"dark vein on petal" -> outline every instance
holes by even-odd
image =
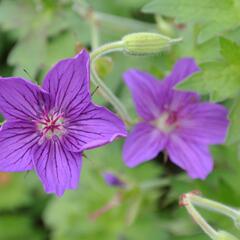
[[[68,161],[69,160],[66,153],[64,148],[61,143],[61,142],[58,143],[61,145],[61,149],[65,156],[66,161],[69,169],[70,177],[70,184],[71,186],[72,174],[72,173],[70,165]]]
[[[66,89],[65,87],[65,92],[64,93],[61,97],[61,101],[59,105],[58,103],[58,108],[61,109],[63,102],[68,93],[68,90],[70,86],[75,73],[75,71],[73,71],[69,81],[68,82]]]
[[[36,118],[34,115],[30,115],[24,111],[20,109],[19,109],[8,101],[4,96],[0,95],[1,98],[15,110],[21,113],[25,116],[25,115],[31,118],[37,119]],[[23,105],[21,104],[20,104],[21,106]]]

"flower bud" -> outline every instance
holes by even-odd
[[[153,33],[143,32],[141,33],[135,33],[129,34],[125,36],[122,38],[123,46],[123,50],[127,53],[131,55],[151,55],[160,53],[162,50],[177,42],[181,41],[181,39],[172,39],[166,36],[157,33]]]
[[[105,172],[103,175],[105,181],[109,186],[120,187],[125,187],[125,183],[115,175],[111,172]]]
[[[215,240],[238,240],[238,238],[237,238],[231,234],[227,232],[223,231],[219,231],[214,239]]]

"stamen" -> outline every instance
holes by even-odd
[[[36,121],[35,122],[37,126],[37,128],[40,132],[43,138],[51,139],[54,136],[61,137],[66,131],[65,132],[65,127],[64,125],[65,121],[63,117],[63,113],[58,114],[57,112],[54,112],[49,114],[45,113],[42,117],[42,118]]]

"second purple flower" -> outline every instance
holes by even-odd
[[[174,89],[175,85],[200,70],[193,59],[189,58],[184,58],[176,62],[171,74],[162,81],[156,79],[148,73],[133,69],[129,70],[124,74],[124,78],[127,85],[131,92],[136,108],[138,114],[142,120],[135,126],[125,142],[123,153],[124,160],[127,166],[134,167],[139,164],[152,159],[157,156],[160,151],[167,150],[171,161],[183,169],[193,178],[197,178],[204,179],[213,170],[213,162],[208,145],[224,143],[228,127],[227,110],[224,106],[212,103],[201,103],[199,94],[179,91]]]

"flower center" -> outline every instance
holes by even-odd
[[[162,131],[166,133],[170,133],[171,132],[177,127],[177,122],[178,118],[177,117],[177,113],[175,112],[164,112],[160,117],[153,122],[154,126],[155,126]]]
[[[64,127],[64,119],[62,114],[54,113],[53,114],[49,114],[43,115],[41,119],[36,122],[37,126],[37,128],[40,132],[42,135],[42,137],[44,137],[48,139],[50,139],[54,136],[56,136],[60,138],[66,131]]]

